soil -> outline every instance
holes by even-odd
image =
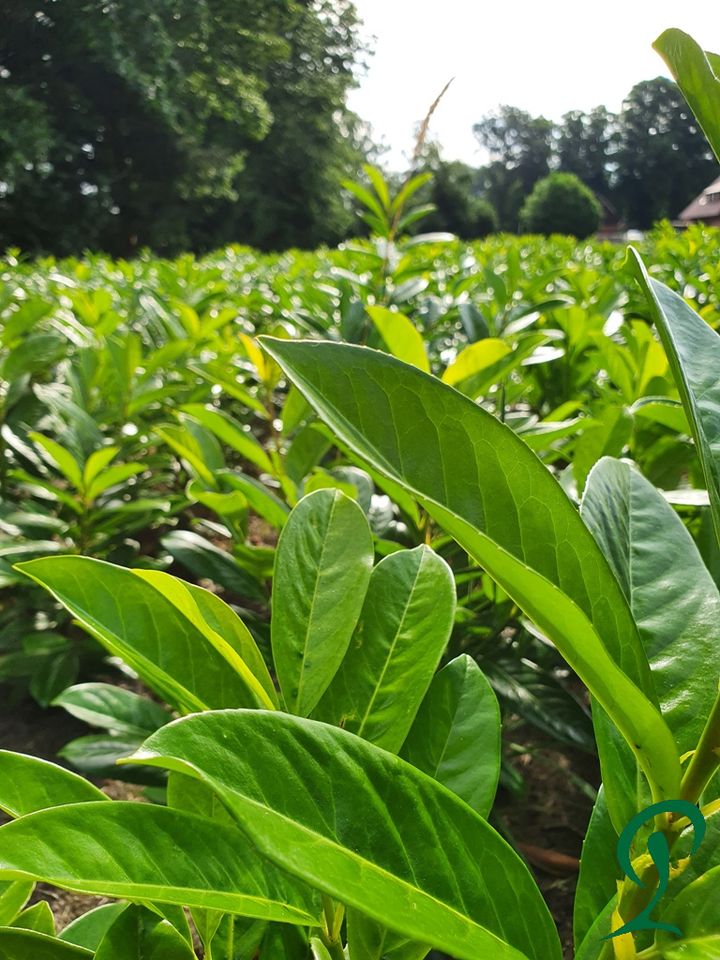
[[[592,809],[592,799],[587,793],[600,782],[596,758],[545,739],[535,728],[515,727],[512,731],[512,744],[524,744],[519,752],[516,747],[509,764],[525,783],[521,793],[501,788],[493,814],[493,823],[521,852],[529,863],[558,926],[567,960],[572,957],[572,908],[582,841]],[[26,753],[63,764],[56,752],[69,740],[87,733],[87,727],[60,709],[43,709],[28,698],[8,715],[0,715],[0,748]],[[107,900],[70,893],[40,883],[31,901],[46,900],[53,911],[59,929],[81,914]],[[141,790],[118,781],[106,780],[96,784],[114,799],[141,799]]]

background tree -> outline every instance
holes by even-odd
[[[424,167],[432,173],[432,179],[423,192],[423,199],[434,205],[435,210],[420,222],[419,226],[420,232],[441,231],[450,232],[465,240],[481,238],[497,230],[498,226],[497,215],[489,202],[479,195],[478,170],[460,161],[447,162],[438,159],[433,163]]]
[[[612,193],[612,179],[616,162],[615,156],[620,138],[617,116],[601,105],[588,112],[572,111],[565,114],[555,133],[555,151],[559,170],[576,175],[597,194],[608,199]]]
[[[674,218],[717,174],[717,163],[702,132],[698,127],[677,85],[667,78],[660,77],[634,86],[624,103],[619,119],[619,145],[617,153],[617,176],[616,193],[627,222],[633,226],[645,228],[663,217]]]
[[[286,140],[274,141],[278,152],[292,147],[299,157],[306,152],[305,183],[319,165],[325,178],[350,155],[350,123],[341,126],[344,93],[352,82],[352,66],[358,50],[352,4],[286,0],[123,0],[114,3],[85,0],[18,0],[6,6],[0,41],[0,141],[0,247],[12,244],[31,251],[74,252],[86,246],[126,255],[144,243],[162,252],[229,240],[255,239],[236,234],[238,219],[226,214],[244,189],[244,224],[252,222],[247,209],[251,188],[243,180],[252,151],[273,129],[277,111],[285,110],[285,122],[297,110],[308,127],[307,138],[300,137],[298,116]],[[268,146],[255,165],[280,162]],[[283,244],[302,239],[289,221],[289,236],[276,239]],[[307,85],[311,75],[318,86],[313,99]],[[307,218],[318,217],[317,202]],[[328,163],[322,151],[334,152]]]
[[[516,230],[518,225],[518,214],[524,198],[539,179],[548,174],[553,153],[553,123],[543,117],[533,117],[528,113],[517,108],[505,105],[473,126],[473,131],[479,143],[490,154],[491,162],[483,171],[483,187],[486,198],[497,212],[500,227],[505,230]]]
[[[598,229],[601,215],[601,206],[594,194],[578,177],[570,173],[554,172],[537,183],[523,205],[520,216],[521,229],[530,233],[552,234],[556,233],[572,235],[581,239],[590,235]]]

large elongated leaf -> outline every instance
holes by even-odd
[[[384,558],[373,570],[359,622],[341,667],[314,713],[315,718],[336,724],[392,752],[397,752],[403,743],[449,639],[454,620],[455,588],[452,572],[445,562],[425,545],[410,551],[401,551]]]
[[[317,909],[303,888],[263,859],[239,829],[164,807],[128,802],[80,804],[43,810],[0,827],[0,877],[15,877],[42,880],[62,888],[90,894],[219,910],[260,918],[300,924],[317,923]]]
[[[501,720],[499,707],[493,690],[476,663],[465,654],[449,663],[435,675],[401,751],[403,757],[453,791],[482,816],[487,817],[492,807],[499,777],[501,760]]]
[[[591,472],[582,503],[582,516],[608,559],[630,603],[653,673],[653,680],[664,717],[674,735],[680,756],[695,748],[717,694],[717,684],[720,673],[720,594],[689,532],[667,501],[638,471],[626,463],[607,458],[600,461]]]
[[[716,71],[719,65],[715,57],[706,54],[692,37],[680,30],[672,27],[659,36],[653,45],[663,58],[670,69],[716,155],[720,160],[720,80]]]
[[[315,707],[342,662],[361,609],[371,571],[373,556],[372,536],[365,516],[358,505],[339,491],[323,489],[306,496],[292,512],[281,534],[276,553],[271,630],[273,655],[280,685],[288,709],[297,714],[306,715]]]
[[[631,261],[637,278],[646,295],[689,421],[708,490],[716,536],[720,541],[720,383],[716,374],[720,366],[720,337],[679,295],[660,282],[651,278],[637,252],[630,248]]]
[[[267,339],[263,343],[329,426],[371,464],[412,491],[426,509],[490,574],[554,643],[619,728],[645,772],[657,799],[677,795],[681,771],[673,739],[654,702],[650,670],[627,602],[602,553],[561,488],[536,457],[511,430],[462,395],[425,374],[386,355],[358,347],[321,342],[290,342]],[[606,721],[597,722],[604,779],[614,784],[607,794],[616,821],[622,825],[635,812],[624,793],[625,779],[616,776],[615,749]]]
[[[551,960],[560,956],[559,942],[547,909],[525,865],[497,833],[455,795],[399,758],[339,728],[274,712],[239,710],[203,714],[172,723],[152,736],[133,760],[166,767],[196,776],[213,786],[263,853],[287,870],[399,932],[445,950],[461,960],[476,960],[480,956],[511,960]]]
[[[614,829],[609,816],[602,786],[596,800],[583,844],[579,874],[574,903],[573,922],[574,941],[576,948],[584,941],[593,924],[616,892],[616,881],[620,879],[615,853],[618,836]]]
[[[142,679],[172,705],[184,712],[220,707],[248,704],[248,689],[244,679],[198,628],[160,592],[132,571],[97,560],[72,556],[63,556],[36,560],[19,565],[19,569],[46,588],[113,654],[121,657],[138,672]]]
[[[49,807],[107,799],[103,793],[82,777],[48,761],[33,757],[2,750],[0,754],[0,809],[12,817],[20,817]]]

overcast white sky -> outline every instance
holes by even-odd
[[[705,48],[720,52],[720,5],[717,0],[544,0],[354,0],[375,53],[359,89],[352,92],[349,106],[372,124],[375,136],[391,148],[382,163],[401,170],[411,150],[414,126],[450,77],[456,78],[432,121],[431,135],[443,144],[445,158],[482,163],[471,125],[502,102],[557,120],[570,109],[587,109],[602,103],[612,110],[619,109],[622,99],[636,82],[668,72],[650,44],[668,26],[680,27],[693,35]]]

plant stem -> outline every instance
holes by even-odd
[[[333,960],[346,960],[340,934],[344,912],[343,908],[336,904],[331,897],[323,894],[322,898],[325,923],[325,929],[321,931],[321,938]]]
[[[693,803],[698,802],[703,791],[720,765],[720,691],[719,691],[694,754],[691,759],[682,781],[680,797]]]

